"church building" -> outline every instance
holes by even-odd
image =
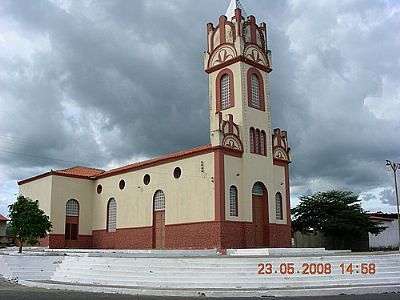
[[[269,85],[269,74],[272,70],[270,52],[267,47],[267,28],[265,23],[257,24],[254,16],[247,17],[239,1],[232,0],[225,15],[221,16],[217,25],[207,24],[207,47],[204,58],[204,68],[209,80],[210,130],[210,144],[110,170],[96,169],[78,166],[62,170],[55,170],[18,182],[20,194],[38,202],[39,206],[49,216],[54,230],[41,241],[41,246],[56,248],[154,249],[180,249],[282,247],[291,247],[291,231],[289,177],[290,152],[286,131],[271,128]]]

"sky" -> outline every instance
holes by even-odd
[[[0,0],[0,214],[7,215],[7,206],[14,201],[18,192],[17,181],[46,171],[80,165],[107,169],[209,143],[208,75],[203,71],[203,53],[206,49],[206,23],[216,23],[229,5],[230,0],[103,0],[93,1],[45,0]],[[343,0],[333,1],[311,0],[240,0],[248,15],[255,15],[258,22],[266,22],[268,27],[268,46],[272,53],[273,72],[269,74],[273,126],[288,130],[293,162],[290,167],[292,207],[297,205],[299,196],[332,189],[349,190],[360,195],[363,207],[370,211],[396,212],[393,174],[385,165],[386,158],[400,163],[400,54],[400,0]]]

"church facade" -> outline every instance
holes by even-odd
[[[270,52],[267,47],[267,29],[265,23],[257,24],[254,16],[246,17],[238,1],[232,1],[226,14],[220,17],[218,25],[207,24],[208,44],[204,59],[204,67],[209,79],[210,129],[210,145],[192,149],[107,171],[77,166],[68,169],[48,172],[19,182],[20,194],[38,202],[40,208],[44,210],[53,224],[53,230],[46,238],[41,240],[41,245],[56,248],[158,249],[179,249],[281,247],[291,247],[291,233],[289,175],[290,153],[286,131],[271,128],[269,85],[268,74],[272,71]]]

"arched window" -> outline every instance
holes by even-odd
[[[226,74],[222,76],[221,81],[221,109],[223,110],[230,107],[230,79],[228,74]]]
[[[216,108],[217,112],[233,107],[234,107],[234,82],[233,73],[229,68],[222,70],[219,74],[216,79]]]
[[[259,154],[260,152],[260,132],[257,128],[257,130],[255,130],[255,149],[254,153],[255,153]]]
[[[78,235],[79,213],[79,204],[77,200],[71,199],[67,201],[66,206],[66,213],[65,234],[65,240],[68,241],[72,240],[74,241],[78,239]]]
[[[162,190],[158,190],[154,195],[153,202],[154,207],[154,211],[161,211],[165,210],[165,195],[163,191]]]
[[[260,109],[261,108],[260,93],[260,86],[259,81],[257,76],[253,73],[251,76],[251,99],[252,107]]]
[[[77,200],[71,199],[72,200],[68,200],[66,206],[66,216],[79,216],[79,204]]]
[[[261,153],[260,154],[262,155],[266,155],[266,139],[265,132],[263,131],[261,131],[260,140],[261,149]]]
[[[231,186],[230,189],[230,216],[238,216],[238,191],[236,187],[237,186]]]
[[[252,190],[252,195],[257,196],[263,196],[264,194],[264,185],[260,182],[258,182],[254,184]]]
[[[279,220],[283,220],[282,200],[282,196],[280,192],[279,192],[275,194],[276,208],[276,219]]]
[[[108,201],[107,208],[107,231],[110,232],[114,232],[116,231],[117,215],[117,207],[116,200],[113,198],[112,198]]]
[[[255,128],[250,128],[250,151],[251,153],[255,153],[254,137],[255,132],[254,129]]]
[[[248,104],[249,106],[259,110],[265,111],[264,91],[264,87],[263,78],[261,74],[257,69],[252,67],[248,70],[247,77]]]

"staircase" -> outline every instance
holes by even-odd
[[[17,281],[22,280],[49,280],[57,268],[62,262],[65,257],[59,256],[24,256],[20,255],[16,256],[12,255],[0,255],[0,275],[8,279]]]
[[[273,257],[262,256],[258,257],[243,256],[153,257],[69,256],[64,257],[38,256],[25,257],[21,256],[0,256],[0,273],[5,265],[8,269],[6,278],[10,276],[28,280],[22,284],[39,287],[141,295],[230,297],[239,296],[245,297],[264,296],[293,296],[355,294],[394,292],[400,292],[400,254],[361,255],[347,254],[332,255]],[[308,274],[303,274],[308,265]],[[348,265],[352,264],[352,270]]]

